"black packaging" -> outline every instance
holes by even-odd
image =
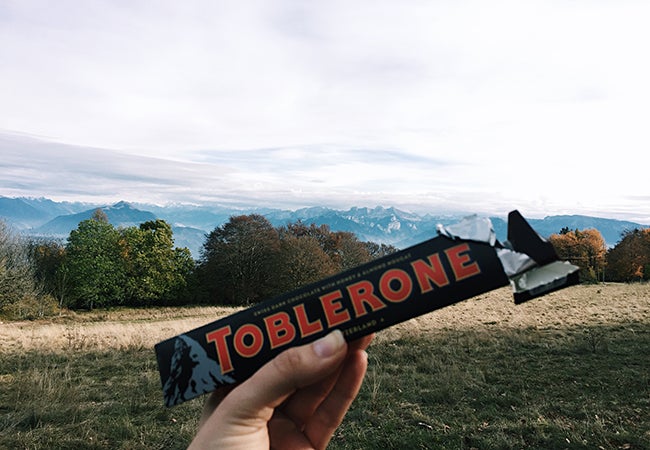
[[[519,303],[578,282],[578,267],[559,260],[550,243],[540,238],[516,210],[509,214],[507,241],[503,244],[497,241],[489,219],[469,218],[454,226],[438,229],[438,236],[422,243],[261,303],[206,325],[159,343],[155,347],[162,384],[165,404],[171,406],[212,391],[221,386],[243,381],[276,355],[289,347],[306,344],[325,335],[334,329],[340,329],[349,341],[443,307],[510,284],[514,290],[515,303]]]

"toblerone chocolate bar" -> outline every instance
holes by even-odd
[[[578,267],[559,260],[551,244],[540,237],[516,210],[508,215],[508,240],[503,244],[497,241],[489,219],[472,216],[451,227],[438,226],[438,237],[266,301],[206,325],[158,343],[155,347],[166,406],[173,406],[226,385],[243,381],[276,355],[290,347],[308,343],[325,335],[334,329],[340,329],[349,341],[468,298],[511,284],[514,291],[515,303],[520,303],[552,291],[578,283]]]

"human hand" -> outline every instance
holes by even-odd
[[[189,449],[241,449],[250,450],[274,448],[283,449],[324,449],[358,393],[367,368],[367,357],[365,350],[372,340],[372,336],[367,336],[347,345],[341,332],[336,330],[315,342],[286,350],[258,370],[253,376],[228,392],[219,390],[212,394],[205,406],[199,430]]]

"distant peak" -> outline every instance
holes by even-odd
[[[132,208],[131,204],[125,201],[119,201],[119,202],[114,204],[111,208],[116,209],[128,208],[128,209]]]

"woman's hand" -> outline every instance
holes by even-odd
[[[252,377],[228,392],[219,390],[212,394],[205,406],[199,430],[190,449],[301,449],[324,449],[358,393],[367,368],[367,357],[365,350],[372,340],[372,335],[347,344],[341,332],[337,330],[312,343],[284,351],[257,371]]]

